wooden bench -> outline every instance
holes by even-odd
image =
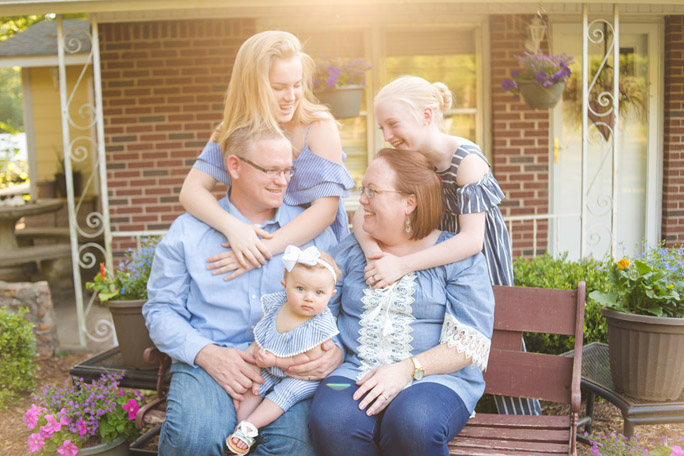
[[[485,374],[486,393],[531,398],[567,404],[571,407],[567,416],[531,416],[484,414],[478,413],[450,444],[450,455],[476,456],[485,455],[576,455],[576,443],[577,425],[581,399],[580,393],[585,297],[585,282],[580,282],[577,290],[566,290],[494,286],[496,300],[494,330],[487,370]],[[521,351],[522,332],[548,333],[575,336],[574,357],[533,353]]]
[[[472,456],[487,455],[576,455],[576,435],[581,396],[580,390],[585,294],[585,283],[580,282],[577,290],[566,290],[494,286],[495,310],[494,332],[486,374],[486,393],[553,401],[570,405],[570,413],[564,416],[527,416],[478,413],[449,445],[450,455]],[[523,331],[575,336],[574,357],[521,352]],[[160,355],[168,361],[162,361],[159,371],[157,399],[139,410],[135,423],[141,428],[147,424],[160,424],[164,420],[166,391],[163,380],[169,365],[167,356],[162,354],[155,348],[149,348],[144,356],[151,361]]]

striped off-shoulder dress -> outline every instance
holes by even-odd
[[[308,137],[311,127],[310,125],[306,134],[304,147],[293,161],[296,172],[289,182],[284,199],[285,204],[307,206],[314,200],[324,197],[336,196],[340,198],[336,219],[331,226],[338,242],[349,234],[349,223],[347,214],[342,200],[349,195],[349,189],[353,188],[354,182],[343,164],[330,161],[314,153],[308,146]],[[225,168],[225,162],[221,148],[218,143],[208,142],[193,166],[216,180],[230,187],[231,183],[230,177]],[[343,152],[343,160],[347,157]]]
[[[487,262],[492,285],[514,286],[513,276],[512,255],[509,235],[499,205],[505,197],[498,183],[490,171],[479,181],[459,187],[455,181],[459,165],[468,154],[475,153],[488,163],[486,158],[477,145],[468,142],[463,144],[454,152],[449,169],[436,172],[442,178],[442,193],[445,211],[439,229],[458,233],[458,214],[486,212],[483,252]],[[540,401],[533,399],[495,395],[494,400],[500,414],[541,415]]]
[[[487,261],[491,282],[495,285],[513,285],[512,253],[508,232],[499,205],[505,197],[498,183],[490,171],[479,181],[459,187],[456,181],[456,177],[460,163],[468,154],[475,153],[488,163],[478,146],[469,142],[462,145],[454,152],[450,166],[447,170],[436,172],[442,180],[442,192],[444,204],[444,214],[439,229],[458,233],[459,229],[458,220],[458,214],[486,212],[485,233],[483,252]]]

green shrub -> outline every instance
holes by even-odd
[[[32,330],[33,324],[26,320],[23,315],[29,311],[23,307],[18,313],[11,313],[5,307],[0,307],[0,410],[5,408],[16,399],[17,392],[31,392],[35,387],[34,373],[37,367],[34,361],[36,357],[36,339]]]
[[[604,292],[608,290],[608,276],[602,261],[587,259],[580,261],[573,261],[567,260],[567,253],[561,254],[559,258],[555,258],[548,253],[532,259],[518,257],[513,262],[515,286],[566,289],[575,289],[579,281],[584,280],[586,284],[586,301],[584,331],[584,344],[595,342],[607,342],[607,331],[604,318],[600,313],[601,305],[591,299],[589,295],[592,291],[597,290]],[[546,353],[559,354],[573,349],[575,338],[563,336],[536,333],[525,335],[525,343],[529,351]]]

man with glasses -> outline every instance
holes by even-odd
[[[225,239],[221,233],[187,213],[174,221],[167,234],[157,247],[148,286],[148,301],[142,309],[150,335],[157,347],[173,359],[166,419],[162,427],[159,444],[159,455],[224,455],[226,439],[236,426],[235,405],[247,390],[265,381],[251,364],[255,359],[244,351],[254,339],[252,330],[262,315],[261,296],[281,290],[280,281],[283,276],[282,255],[276,255],[260,268],[245,271],[229,281],[207,269],[207,259]],[[228,195],[218,202],[222,208],[239,219],[272,233],[293,219],[305,209],[282,204],[289,180],[296,170],[292,167],[293,151],[290,142],[277,132],[266,131],[251,133],[244,129],[235,132],[229,140],[226,149],[226,168],[233,182]],[[262,429],[255,454],[312,455],[306,422],[311,400],[298,403],[272,424]],[[321,358],[300,365],[308,370],[292,376],[298,378],[322,378],[342,362],[342,351],[329,341]],[[300,247],[314,246],[328,251],[337,241],[329,227],[312,241]]]

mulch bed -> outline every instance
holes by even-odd
[[[3,456],[23,456],[28,455],[27,440],[30,433],[22,421],[25,412],[31,405],[30,395],[25,395],[18,404],[14,405],[0,413],[0,446]],[[71,354],[46,358],[40,358],[38,362],[40,369],[37,374],[37,384],[40,385],[48,383],[61,385],[69,377],[68,370],[76,364],[92,356],[92,354]],[[595,404],[593,435],[603,435],[622,432],[622,420],[619,409],[597,397]],[[637,426],[636,430],[637,438],[645,445],[664,437],[684,436],[684,424]],[[561,410],[556,405],[543,405],[545,412],[555,413]]]

